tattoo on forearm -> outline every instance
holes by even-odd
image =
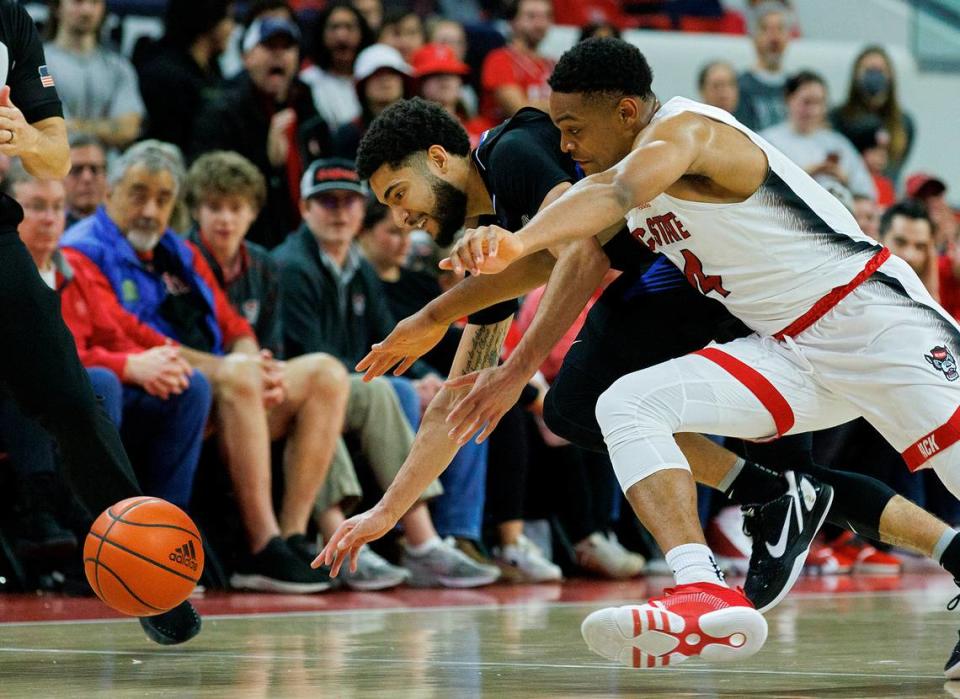
[[[472,339],[472,344],[466,362],[465,373],[468,373],[497,365],[503,343],[510,325],[509,320],[493,325],[480,326]]]

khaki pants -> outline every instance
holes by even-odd
[[[385,491],[395,478],[410,451],[414,436],[400,406],[393,388],[387,379],[378,378],[368,383],[363,382],[361,375],[352,375],[350,381],[350,393],[347,406],[344,432],[358,434],[362,453],[381,488]],[[317,498],[315,511],[318,515],[337,504],[347,514],[354,509],[363,494],[349,452],[342,437],[338,443],[326,481]],[[421,496],[422,502],[443,494],[442,486],[435,479]]]

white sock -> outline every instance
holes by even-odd
[[[673,573],[677,584],[681,585],[702,582],[715,584],[727,587],[722,574],[709,547],[701,544],[685,544],[673,548],[665,554],[665,558]]]
[[[414,556],[421,556],[426,554],[442,543],[442,541],[438,535],[436,535],[419,545],[413,546],[405,543],[405,548],[408,553]]]

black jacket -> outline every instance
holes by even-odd
[[[347,286],[345,310],[341,306],[337,282],[321,260],[318,243],[306,225],[302,225],[271,253],[280,266],[281,318],[286,356],[293,357],[312,352],[324,352],[339,358],[350,371],[368,352],[371,345],[385,337],[396,324],[387,305],[383,287],[372,266],[362,258],[358,269]],[[419,362],[409,373],[416,379],[430,370]]]
[[[291,193],[291,178],[286,166],[276,168],[270,163],[267,152],[267,136],[272,115],[283,108],[293,107],[297,114],[299,145],[304,168],[311,162],[304,138],[304,129],[327,129],[318,117],[309,88],[295,78],[287,104],[273,104],[270,99],[257,91],[248,75],[243,74],[217,99],[204,105],[195,122],[192,137],[191,158],[212,150],[220,149],[237,151],[255,164],[267,180],[268,201],[251,228],[247,238],[269,249],[282,242],[287,232],[299,226],[300,216]]]

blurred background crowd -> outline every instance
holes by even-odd
[[[27,4],[45,41],[46,60],[64,105],[73,165],[64,181],[39,181],[1,155],[2,186],[26,211],[20,234],[45,281],[60,294],[63,316],[104,407],[118,426],[145,491],[185,508],[199,524],[208,548],[204,586],[295,593],[330,590],[327,574],[308,568],[319,544],[346,516],[375,502],[407,458],[422,412],[445,380],[459,336],[458,326],[404,376],[362,381],[352,368],[395,324],[459,281],[436,267],[441,253],[426,234],[403,232],[358,180],[352,161],[367,126],[386,106],[417,95],[440,104],[461,122],[473,141],[524,106],[546,109],[554,58],[577,40],[621,34],[650,55],[661,101],[682,93],[729,111],[801,165],[852,211],[864,231],[907,260],[949,312],[960,317],[960,220],[948,202],[960,185],[917,160],[916,146],[930,115],[913,114],[899,73],[917,57],[848,37],[840,49],[803,65],[819,45],[791,2],[698,0],[202,0],[53,0]],[[665,570],[662,558],[623,501],[606,457],[570,445],[549,431],[540,416],[544,399],[574,332],[556,350],[487,444],[467,444],[390,537],[361,552],[358,569],[340,584],[373,591],[402,585],[463,587],[587,576],[620,579]],[[0,512],[0,589],[86,592],[77,552],[92,516],[77,505],[59,477],[57,447],[45,431],[0,396]],[[954,525],[960,525],[960,507],[933,478],[907,472],[899,455],[866,423],[858,421],[815,436],[817,459],[824,465],[870,473]],[[809,559],[812,573],[898,575],[902,558],[848,534],[827,531]],[[724,567],[742,571],[750,552],[739,510],[704,490],[700,512]],[[513,336],[529,324],[541,294],[526,297]]]

